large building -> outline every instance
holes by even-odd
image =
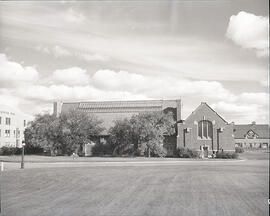
[[[177,100],[147,100],[125,101],[103,101],[81,102],[54,102],[54,115],[58,116],[60,113],[64,113],[70,110],[77,110],[82,111],[93,114],[98,118],[103,121],[103,125],[105,130],[99,138],[98,142],[105,142],[108,135],[109,128],[113,126],[115,120],[118,120],[126,118],[130,118],[134,115],[139,113],[148,112],[169,112],[173,113],[174,119],[176,121],[181,121],[181,100],[179,99]],[[176,146],[176,135],[172,136],[165,136],[164,147],[167,149],[168,155],[172,155],[174,150]]]
[[[156,111],[163,112],[170,111],[173,113],[177,128],[177,133],[173,136],[165,136],[163,147],[166,148],[168,156],[172,155],[174,151],[177,147],[187,147],[198,151],[202,151],[205,157],[206,157],[217,151],[223,150],[226,151],[235,151],[235,144],[233,134],[234,124],[226,121],[209,106],[205,103],[203,103],[185,120],[181,120],[181,99],[177,100],[151,100],[129,101],[118,101],[72,102],[54,102],[54,113],[57,117],[60,113],[64,113],[73,109],[82,111],[93,114],[103,121],[103,125],[106,129],[104,133],[100,137],[100,141],[104,141],[104,136],[108,136],[108,130],[114,123],[114,121],[118,119],[129,118],[133,115],[142,112],[152,112]]]
[[[269,125],[265,124],[257,124],[254,122],[250,123],[252,124],[235,125],[234,128],[235,147],[252,148],[268,148],[269,146],[269,141],[270,137],[269,132]]]
[[[26,118],[22,115],[16,112],[12,111],[12,109],[8,107],[4,106],[0,106],[0,148],[4,146],[11,147],[21,147],[22,145],[22,140],[24,140],[24,130],[27,124],[27,122]]]

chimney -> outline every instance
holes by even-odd
[[[252,125],[256,125],[256,122],[254,121],[252,121]]]
[[[59,117],[60,113],[61,113],[62,105],[63,103],[59,101],[55,102],[53,104],[53,114],[55,117]]]
[[[181,120],[181,112],[182,106],[181,108],[182,103],[181,105],[181,99],[177,100],[176,99],[177,108],[176,106],[177,111],[176,115],[177,113],[177,121]]]

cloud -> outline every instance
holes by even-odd
[[[255,103],[232,103],[220,101],[220,102],[215,103],[211,104],[211,107],[217,111],[220,114],[224,115],[226,120],[230,122],[233,121],[239,124],[240,123],[249,123],[255,120],[257,122],[261,122],[268,123],[268,119],[269,115],[268,111],[268,107],[262,107],[259,105]]]
[[[95,87],[110,90],[127,90],[134,93],[143,93],[150,97],[158,98],[163,97],[175,98],[181,96],[187,96],[196,95],[197,97],[202,96],[205,98],[218,99],[225,99],[229,101],[235,100],[235,96],[232,94],[221,85],[221,83],[214,81],[192,81],[187,79],[181,78],[176,79],[176,77],[168,76],[148,76],[134,73],[130,73],[126,71],[122,71],[116,72],[112,70],[99,70],[91,77],[91,82]]]
[[[57,84],[72,85],[70,86],[77,85],[87,85],[89,82],[89,77],[85,70],[78,67],[71,67],[73,68],[61,69],[55,70],[52,75],[52,76],[51,80],[55,83]]]
[[[38,73],[34,67],[28,66],[25,67],[20,64],[19,63],[8,60],[8,59],[5,54],[0,54],[0,80],[1,86],[3,86],[10,85],[14,83],[19,84],[26,82],[32,82],[37,80],[38,78]]]
[[[267,56],[269,55],[268,51],[269,47],[268,38],[268,31],[269,17],[257,16],[253,14],[242,11],[235,15],[231,16],[230,19],[226,34],[226,36],[238,45],[244,48],[250,49],[254,49],[259,57],[263,56]]]
[[[33,100],[46,102],[50,103],[55,100],[69,101],[84,100],[126,100],[147,99],[148,97],[144,95],[136,94],[131,93],[127,91],[108,91],[100,89],[95,88],[91,86],[72,86],[74,87],[63,85],[54,85],[46,86],[38,85],[34,85],[26,88],[24,92],[20,91],[18,92],[23,98]]]
[[[103,55],[96,53],[92,53],[76,51],[71,52],[70,50],[61,46],[57,45],[53,46],[54,47],[49,47],[41,45],[39,45],[35,47],[36,50],[46,54],[51,54],[56,58],[77,57],[76,58],[78,59],[90,62],[91,61],[108,61],[109,59],[109,57],[105,55]]]
[[[75,56],[76,56],[80,59],[87,61],[107,61],[109,58],[106,56],[98,54],[81,53],[76,53]]]
[[[54,46],[51,50],[53,54],[56,58],[65,57],[73,56],[71,55],[73,54],[66,49],[60,46],[56,45],[57,46]]]
[[[85,16],[81,13],[75,11],[74,9],[70,8],[69,8],[67,12],[65,14],[65,19],[67,22],[76,23],[80,23],[84,21],[85,20]]]

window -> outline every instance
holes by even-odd
[[[10,130],[5,130],[5,137],[10,137]]]
[[[14,132],[14,137],[16,137],[16,130],[12,131]]]
[[[11,123],[11,118],[8,118],[7,116],[6,121],[6,125],[10,125]]]
[[[213,129],[212,124],[211,122],[206,120],[203,120],[198,123],[198,137],[202,139],[212,139],[213,135]]]

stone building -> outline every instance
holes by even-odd
[[[250,123],[252,124],[235,125],[234,128],[235,147],[252,148],[268,148],[269,146],[269,141],[270,137],[269,132],[269,125],[265,124],[257,124],[254,122]]]
[[[185,147],[203,152],[205,158],[211,154],[221,150],[228,151],[235,151],[233,132],[234,124],[232,123],[230,124],[225,120],[218,114],[206,103],[202,102],[197,109],[190,114],[187,119],[179,122],[178,124],[177,147]]]

